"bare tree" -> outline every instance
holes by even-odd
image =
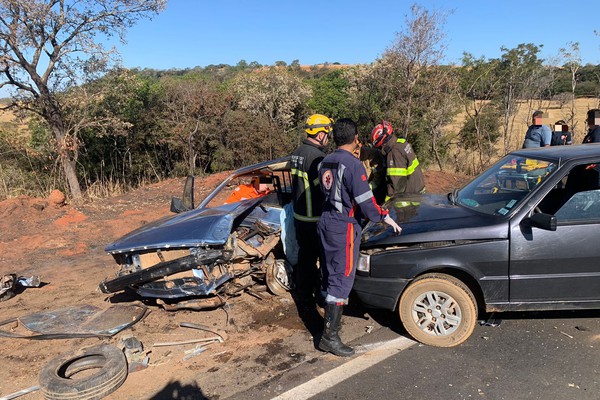
[[[395,102],[400,121],[400,130],[406,133],[410,130],[412,123],[418,89],[417,85],[421,82],[422,76],[428,69],[439,65],[443,59],[445,50],[445,34],[443,30],[446,15],[440,12],[427,10],[416,4],[411,7],[411,15],[406,17],[406,26],[404,31],[398,32],[392,46],[385,51],[379,64],[379,72],[375,74],[380,77],[383,84],[383,94],[382,99],[384,104],[390,100]],[[436,88],[430,88],[433,92]]]
[[[79,142],[65,124],[65,110],[59,94],[67,89],[83,82],[85,78],[96,77],[107,69],[115,60],[115,49],[105,49],[101,43],[95,40],[99,36],[109,37],[118,36],[124,43],[126,30],[142,18],[150,17],[164,9],[167,0],[0,0],[0,87],[11,87],[14,91],[13,101],[5,107],[35,112],[48,124],[54,137],[56,149],[72,196],[78,200],[81,196],[81,190],[76,171]]]
[[[569,70],[571,79],[571,85],[570,112],[567,122],[570,125],[573,133],[576,129],[577,122],[575,118],[575,92],[579,77],[578,72],[581,67],[582,61],[578,42],[569,42],[565,48],[560,48],[559,53],[561,57],[565,62],[564,67]]]

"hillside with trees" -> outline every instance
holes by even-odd
[[[138,19],[149,17],[163,8],[164,1],[118,1],[122,19],[113,20],[99,12],[97,25],[76,24],[85,10],[71,10],[71,23],[62,26],[72,30],[65,36],[53,17],[65,15],[52,8],[33,13],[15,0],[1,2],[0,13],[8,17],[0,20],[0,86],[12,87],[16,96],[1,103],[0,130],[0,200],[20,195],[45,195],[57,187],[74,199],[114,195],[151,182],[189,174],[207,174],[232,169],[288,154],[304,137],[302,126],[307,116],[316,112],[335,118],[350,117],[358,121],[362,140],[366,142],[372,126],[383,119],[391,121],[397,131],[406,133],[425,167],[469,174],[477,173],[501,156],[519,147],[532,112],[538,108],[549,113],[548,124],[562,118],[572,127],[576,140],[584,135],[583,117],[586,109],[597,107],[600,96],[600,65],[582,65],[577,43],[567,43],[551,66],[539,56],[541,44],[523,43],[514,48],[503,48],[500,59],[477,58],[465,52],[461,65],[443,65],[445,15],[415,6],[395,38],[379,59],[365,65],[341,65],[334,63],[303,67],[298,60],[267,66],[242,60],[235,65],[214,65],[174,70],[124,69],[111,64],[94,45],[94,33],[121,34]],[[86,61],[79,64],[69,63],[69,50],[82,51],[81,44],[88,44]],[[42,70],[31,43],[38,43],[37,52],[48,54],[53,69]],[[27,31],[16,29],[18,20],[41,28]],[[7,41],[11,34],[23,37],[19,44]],[[43,32],[44,37],[28,38],[27,33]],[[87,0],[78,4],[110,3]],[[25,60],[28,54],[34,54],[34,60]]]

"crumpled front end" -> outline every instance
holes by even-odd
[[[100,283],[100,290],[105,293],[114,293],[130,288],[143,297],[157,299],[157,302],[167,309],[190,308],[194,309],[213,308],[224,304],[226,298],[247,290],[258,281],[265,281],[268,269],[281,268],[282,264],[276,257],[280,251],[280,226],[274,223],[275,218],[272,214],[278,209],[256,208],[227,237],[223,244],[212,245],[201,243],[191,247],[173,247],[166,245],[162,248],[146,248],[140,245],[129,251],[122,250],[112,252],[113,257],[122,266],[116,278]],[[229,215],[223,215],[219,222],[230,221]],[[285,266],[291,278],[291,266]],[[136,234],[136,240],[141,235]]]

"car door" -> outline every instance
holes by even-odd
[[[522,308],[527,308],[527,303],[546,303],[548,308],[560,308],[560,302],[591,302],[600,300],[600,241],[598,236],[600,232],[600,190],[598,190],[598,172],[593,166],[581,165],[574,168],[537,204],[532,205],[536,213],[542,211],[555,215],[557,223],[556,231],[534,227],[529,224],[526,217],[511,224],[510,264],[509,271],[511,303],[524,303]]]

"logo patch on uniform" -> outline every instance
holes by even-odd
[[[362,174],[364,175],[361,175],[361,180],[363,181],[367,181],[367,179],[366,175]]]
[[[321,180],[322,185],[326,190],[330,190],[333,184],[333,180],[334,180],[332,171],[330,170],[326,170],[323,174]]]

